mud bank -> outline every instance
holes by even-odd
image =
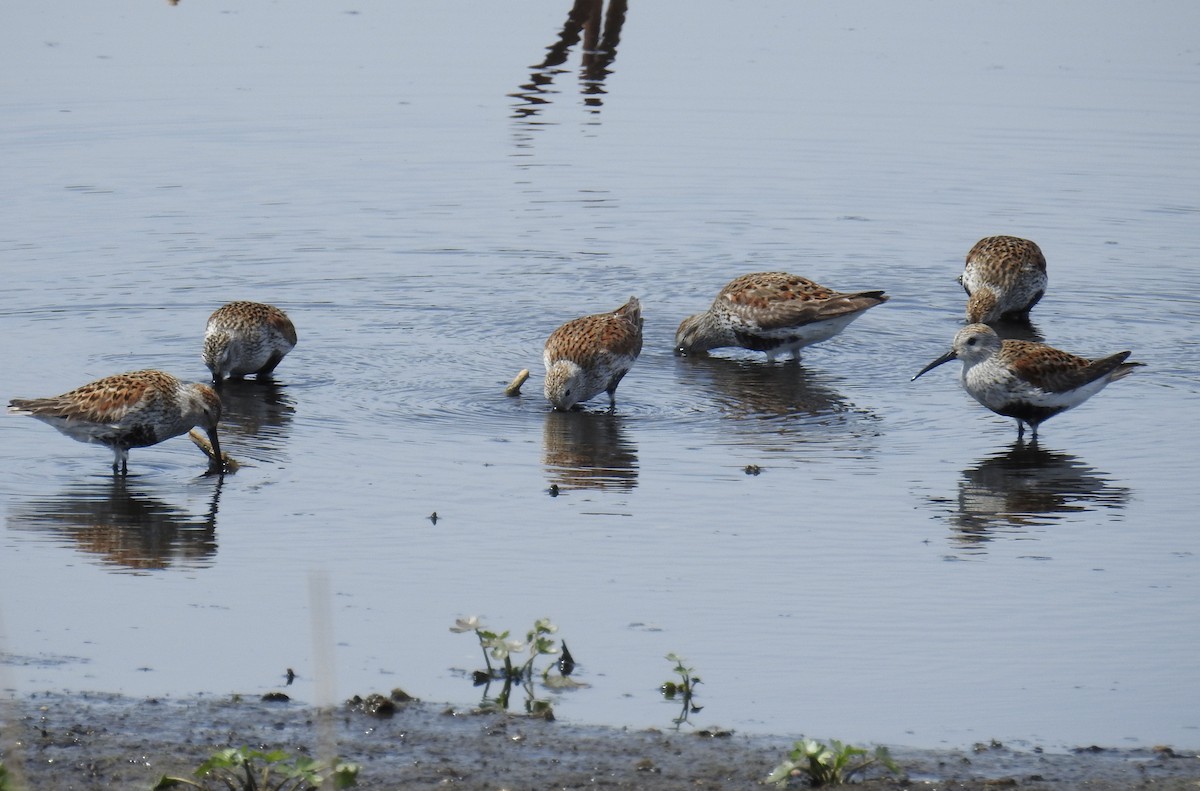
[[[721,732],[636,731],[578,725],[499,714],[481,714],[418,702],[399,705],[392,717],[376,717],[350,707],[328,711],[289,702],[266,702],[256,699],[134,699],[108,695],[45,694],[1,701],[3,758],[17,787],[41,790],[149,788],[163,773],[184,776],[217,748],[243,745],[317,755],[337,754],[362,766],[358,786],[367,789],[570,789],[593,788],[688,789],[755,789],[789,749],[794,737],[748,737]],[[1121,750],[1087,746],[1063,755],[1013,750],[998,744],[965,751],[892,750],[903,777],[871,777],[858,787],[873,789],[927,788],[940,789],[1192,789],[1200,788],[1200,757],[1172,748]]]

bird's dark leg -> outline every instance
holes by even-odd
[[[1017,419],[1018,429],[1018,440],[1022,440],[1024,436],[1024,423],[1019,419]]]
[[[272,373],[284,357],[277,352],[273,352],[267,362],[256,372],[256,378],[260,380],[265,378],[270,379]]]
[[[119,475],[123,476],[127,475],[127,459],[128,449],[117,446],[113,446],[114,456],[114,460],[112,465],[112,469],[114,476]]]

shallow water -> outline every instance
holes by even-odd
[[[1200,418],[1195,267],[1200,251],[1200,54],[1192,40],[1200,9],[1036,4],[803,6],[651,4],[630,7],[608,64],[569,46],[562,64],[538,69],[570,6],[517,9],[473,5],[183,3],[13,7],[0,35],[4,151],[0,367],[5,397],[55,394],[105,374],[151,366],[203,380],[198,345],[208,313],[229,299],[266,300],[290,312],[301,339],[270,388],[250,383],[227,392],[223,447],[246,466],[222,483],[202,477],[203,457],[183,438],[132,454],[128,481],[110,479],[108,451],[71,442],[31,419],[0,420],[7,474],[0,481],[0,687],[181,695],[276,689],[293,666],[297,698],[320,702],[318,644],[334,644],[334,696],[402,687],[421,698],[467,704],[479,698],[466,675],[482,662],[473,638],[446,628],[466,614],[520,634],[542,615],[558,624],[590,688],[555,696],[558,717],[581,722],[668,727],[678,708],[657,695],[676,651],[701,675],[699,724],[922,746],[961,745],[984,739],[1059,745],[1200,743],[1200,696],[1194,683],[1200,606],[1196,427]],[[975,239],[996,232],[1035,238],[1049,258],[1050,288],[1033,321],[1047,342],[1089,356],[1130,348],[1147,367],[1044,426],[1039,448],[1018,446],[1013,425],[969,401],[950,365],[909,383],[961,327],[960,262]],[[893,298],[793,365],[767,365],[750,353],[676,359],[670,349],[675,326],[737,273],[785,268],[841,289],[884,288]],[[646,350],[618,392],[618,414],[551,414],[540,395],[540,344],[562,320],[618,306],[633,293],[644,302]],[[310,587],[331,587],[332,635],[311,612]],[[521,367],[535,372],[518,399],[501,392]]]

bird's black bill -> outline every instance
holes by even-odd
[[[914,381],[927,372],[935,368],[956,358],[956,353],[952,350],[931,362],[915,375],[914,375],[910,381]]]
[[[208,430],[207,434],[212,447],[213,452],[208,469],[208,474],[216,474],[223,475],[226,471],[222,453],[220,447],[217,431],[213,428]]]

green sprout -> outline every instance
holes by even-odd
[[[885,746],[878,746],[870,757],[865,749],[844,744],[837,740],[830,740],[830,747],[815,740],[803,740],[796,741],[786,760],[775,767],[765,782],[784,789],[794,778],[805,777],[811,787],[844,784],[877,763],[895,775],[901,773]]]
[[[328,780],[334,790],[357,786],[358,765],[335,760],[329,767],[307,756],[292,756],[282,750],[266,752],[240,747],[220,750],[198,766],[193,775],[197,780],[163,775],[150,791],[183,787],[202,789],[228,789],[234,791],[312,791]]]
[[[694,668],[686,667],[684,658],[672,652],[665,655],[667,660],[675,663],[673,670],[679,677],[679,681],[671,680],[663,683],[660,687],[660,691],[666,700],[680,699],[682,706],[681,714],[672,720],[678,730],[688,719],[690,714],[700,712],[703,707],[696,705],[694,698],[696,693],[695,687],[703,681],[695,674]]]
[[[537,657],[557,655],[560,650],[553,635],[559,630],[548,618],[540,618],[526,634],[524,640],[512,639],[509,631],[496,632],[487,628],[477,616],[457,619],[450,631],[458,633],[472,632],[477,636],[486,666],[486,671],[474,671],[475,686],[484,685],[483,708],[507,710],[513,685],[521,684],[527,692],[525,707],[528,713],[553,719],[553,712],[549,701],[536,699],[532,687]],[[548,686],[559,688],[579,685],[566,679],[574,665],[574,661],[567,662],[567,654],[557,662],[550,662],[541,672],[542,679]],[[494,698],[487,697],[492,681],[503,682],[501,692]],[[558,667],[561,676],[549,676],[552,667]],[[513,659],[526,652],[529,656],[523,661]],[[501,666],[492,665],[495,659]]]

